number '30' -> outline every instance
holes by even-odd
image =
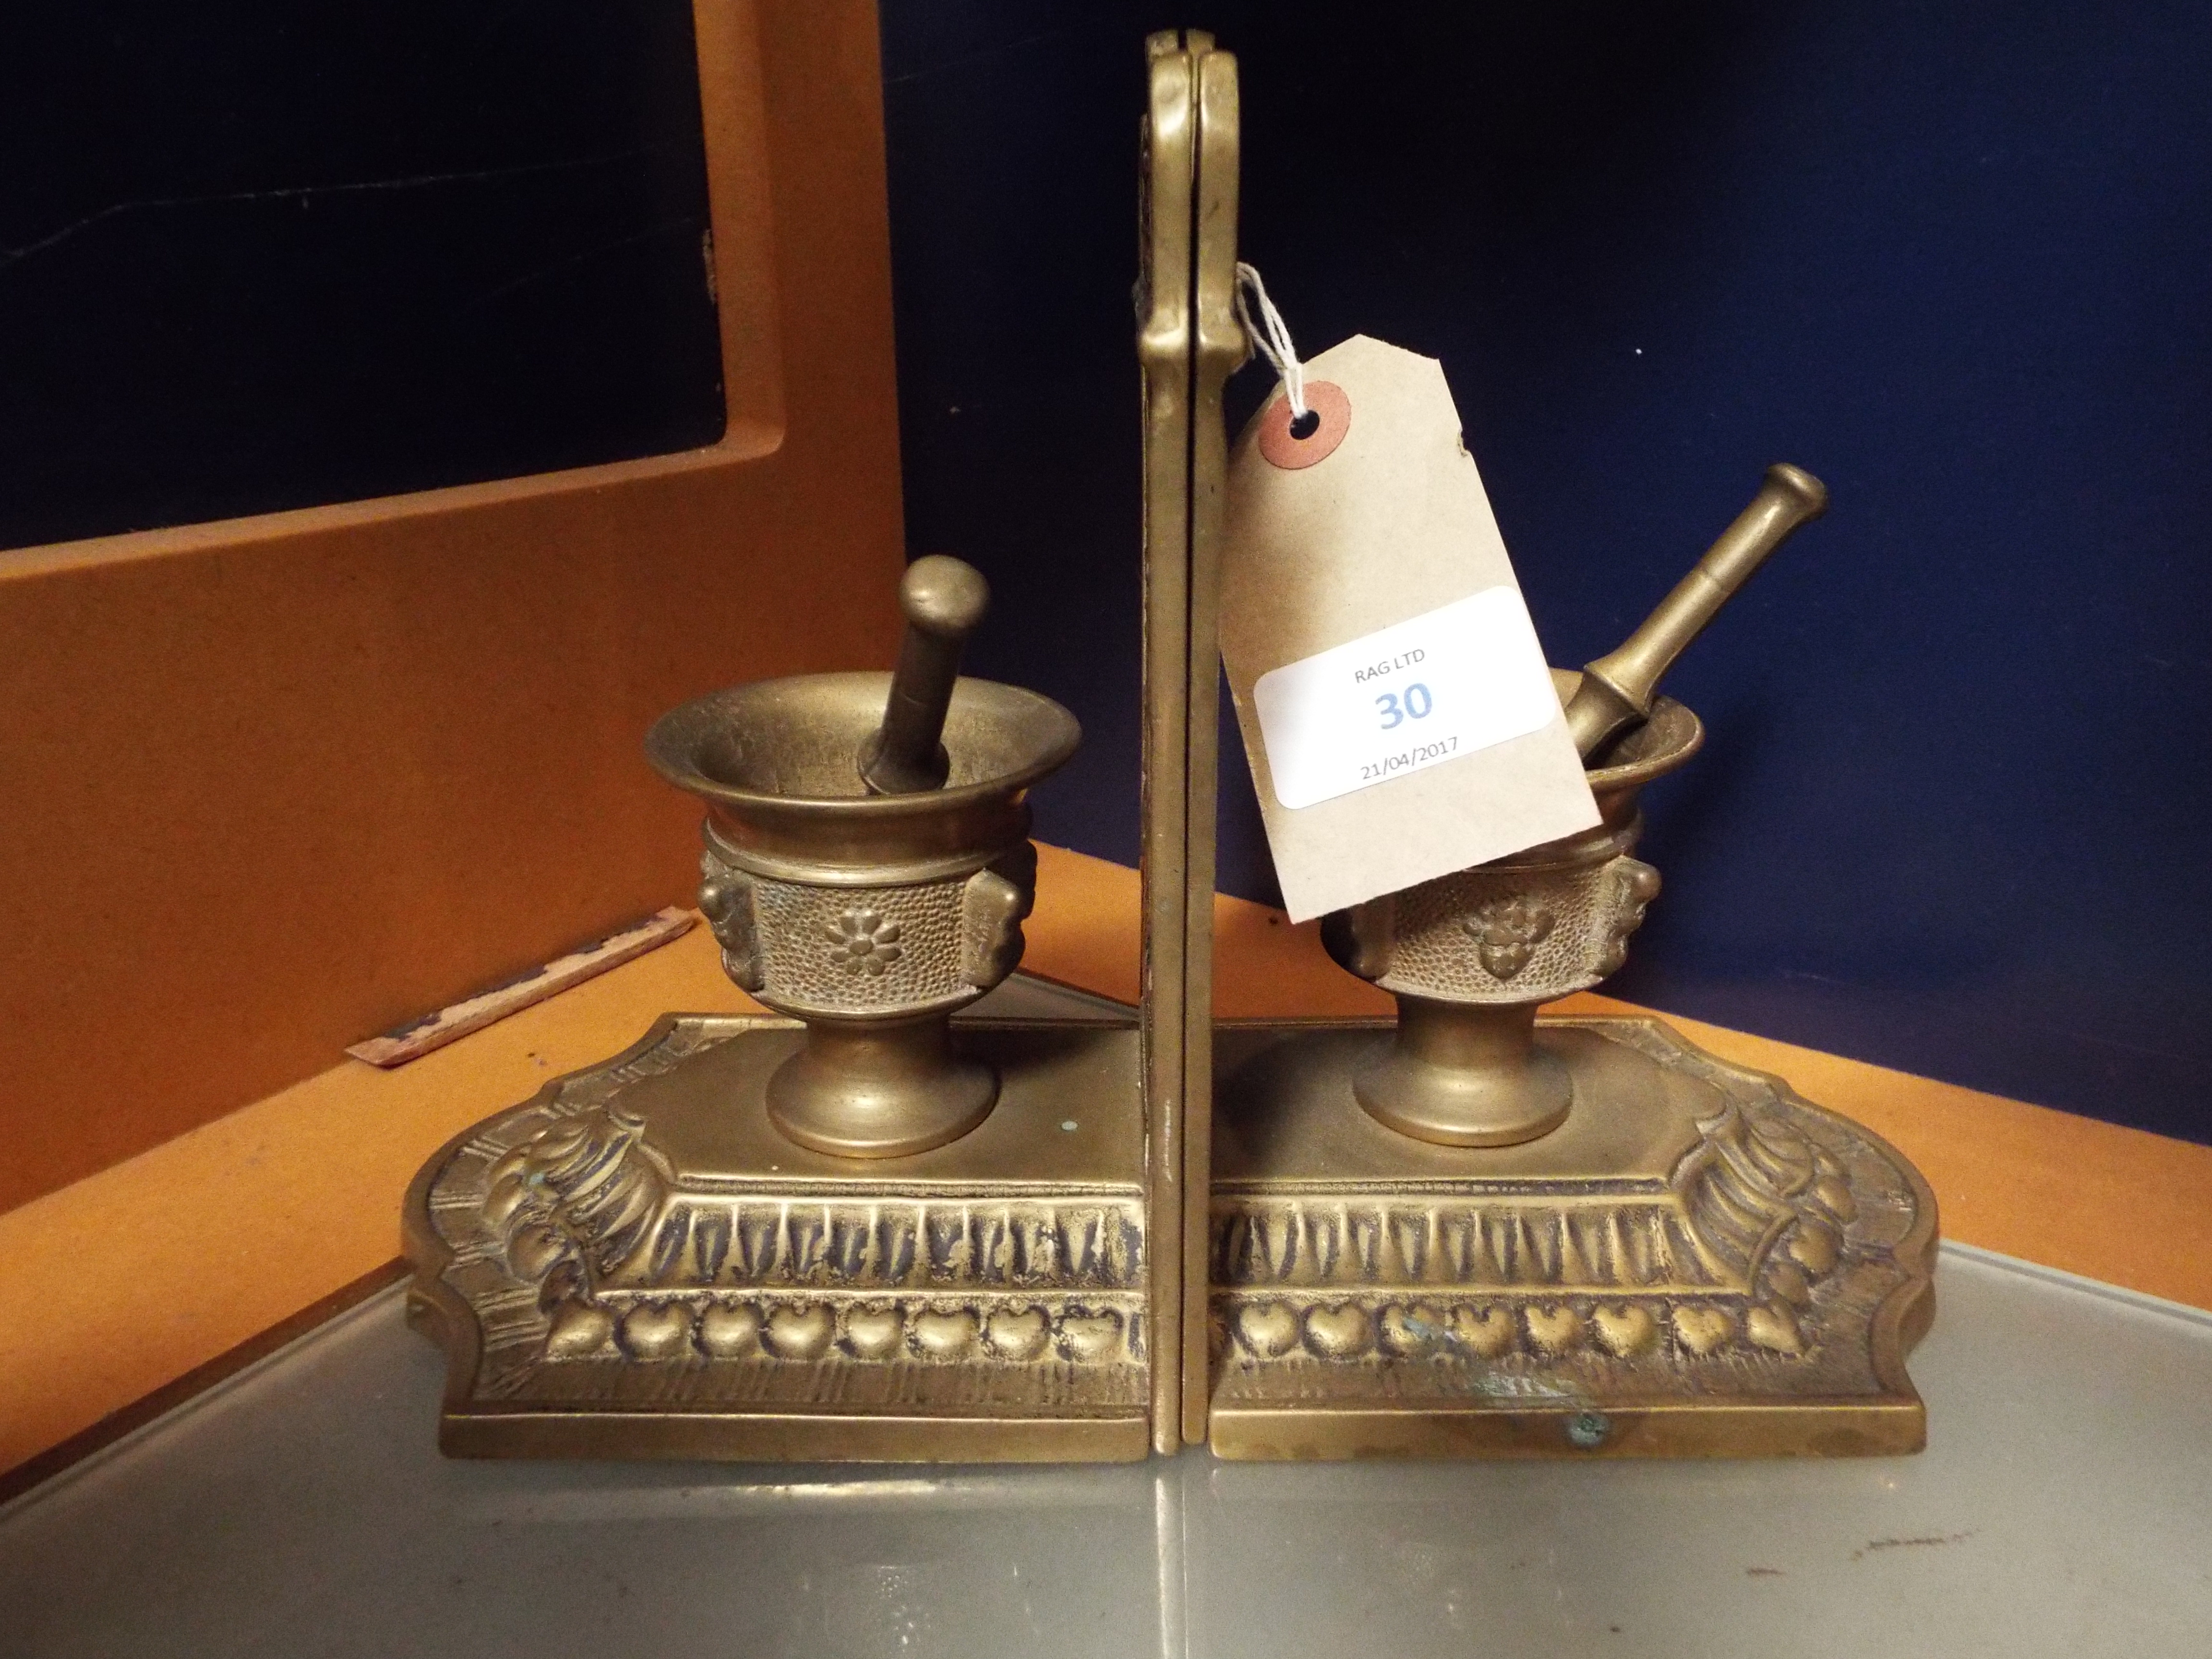
[[[1419,720],[1431,713],[1432,697],[1425,684],[1415,683],[1406,687],[1401,696],[1397,693],[1385,692],[1374,701],[1381,716],[1382,730],[1392,730],[1408,718]]]

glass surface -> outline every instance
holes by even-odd
[[[1940,1317],[1912,1365],[1930,1404],[1932,1448],[1919,1458],[1840,1462],[1226,1465],[1198,1450],[1148,1465],[1091,1468],[853,1469],[447,1462],[432,1443],[443,1357],[403,1326],[399,1292],[387,1293],[0,1513],[0,1653],[30,1656],[459,1653],[543,1658],[647,1652],[830,1656],[1199,1656],[1539,1654],[1630,1656],[2166,1655],[2212,1651],[2212,1319],[1954,1247],[1939,1269]]]

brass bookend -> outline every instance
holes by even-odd
[[[1139,337],[1146,422],[1144,1012],[1013,1022],[959,1014],[1016,968],[1036,873],[1024,793],[1073,754],[1079,732],[1065,709],[1023,690],[956,678],[959,644],[984,607],[980,577],[950,559],[917,561],[901,590],[909,624],[895,674],[823,674],[738,686],[672,711],[647,740],[653,764],[707,807],[700,897],[732,981],[785,1018],[668,1015],[631,1051],[559,1082],[453,1141],[419,1173],[404,1204],[414,1315],[450,1355],[441,1444],[456,1455],[968,1462],[1133,1459],[1205,1434],[1210,908],[1188,896],[1212,891],[1216,681],[1213,560],[1221,511],[1221,384],[1245,355],[1231,294],[1236,171],[1235,63],[1196,31],[1151,39]]]
[[[1398,1019],[1229,1024],[1212,1030],[1211,1073],[1182,1073],[1190,1193],[1210,1193],[1204,1243],[1184,1245],[1183,1430],[1224,1457],[1313,1459],[1375,1455],[1839,1454],[1912,1451],[1925,1443],[1924,1412],[1902,1361],[1931,1319],[1936,1207],[1924,1180],[1880,1138],[1798,1097],[1779,1079],[1722,1062],[1653,1018],[1540,1018],[1539,1005],[1596,984],[1618,968],[1660,877],[1635,857],[1640,788],[1690,760],[1704,739],[1695,715],[1656,691],[1664,671],[1782,540],[1826,506],[1819,481],[1785,465],[1626,645],[1555,684],[1602,817],[1597,828],[1329,916],[1322,940],[1337,963],[1396,995]],[[1193,939],[1179,986],[1147,986],[1153,1028],[1182,1010],[1185,1060],[1202,1054],[1212,975],[1200,920],[1210,884],[1218,534],[1227,471],[1217,380],[1154,375],[1163,266],[1191,270],[1185,326],[1203,335],[1209,270],[1226,298],[1235,267],[1236,145],[1225,137],[1188,248],[1147,241],[1146,525],[1187,526],[1188,599],[1152,597],[1187,629],[1188,722],[1148,756],[1148,786],[1159,789],[1176,741],[1187,739],[1186,901],[1148,885],[1151,903],[1183,902]],[[1233,64],[1199,102],[1222,134],[1237,132]],[[1204,1363],[1194,1316],[1204,1295]]]

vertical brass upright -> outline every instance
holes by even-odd
[[[1207,1338],[1205,1201],[1210,1159],[1212,1067],[1212,908],[1218,744],[1219,553],[1227,453],[1221,409],[1224,384],[1249,353],[1233,304],[1239,137],[1237,62],[1202,31],[1164,32],[1148,39],[1149,95],[1141,155],[1138,350],[1143,380],[1145,580],[1143,880],[1145,1067],[1152,1147],[1152,1235],[1155,1242],[1154,1446],[1164,1453],[1205,1438]]]

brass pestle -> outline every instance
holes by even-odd
[[[1619,648],[1584,666],[1580,684],[1565,705],[1565,717],[1578,754],[1587,762],[1624,729],[1650,718],[1660,679],[1725,604],[1792,532],[1826,511],[1828,492],[1820,480],[1794,465],[1778,464],[1769,467],[1759,493],[1678,585]]]
[[[947,780],[951,763],[940,739],[965,642],[988,611],[990,591],[981,574],[957,557],[927,556],[909,565],[901,582],[900,597],[906,625],[881,724],[863,744],[859,756],[859,772],[872,793],[903,794],[941,788]]]
[[[1371,1116],[1410,1137],[1436,1144],[1472,1146],[1516,1145],[1545,1135],[1564,1121],[1575,1098],[1572,1071],[1535,1029],[1540,1005],[1601,981],[1625,961],[1627,941],[1660,886],[1657,871],[1630,856],[1642,828],[1636,799],[1643,786],[1686,763],[1703,743],[1703,727],[1688,708],[1657,695],[1658,681],[1731,596],[1796,529],[1826,510],[1826,486],[1797,467],[1775,465],[1754,499],[1628,640],[1576,676],[1553,671],[1567,722],[1603,819],[1597,828],[1337,913],[1325,920],[1322,939],[1338,964],[1393,993],[1399,1008],[1395,1035],[1355,1073],[1354,1094]]]

